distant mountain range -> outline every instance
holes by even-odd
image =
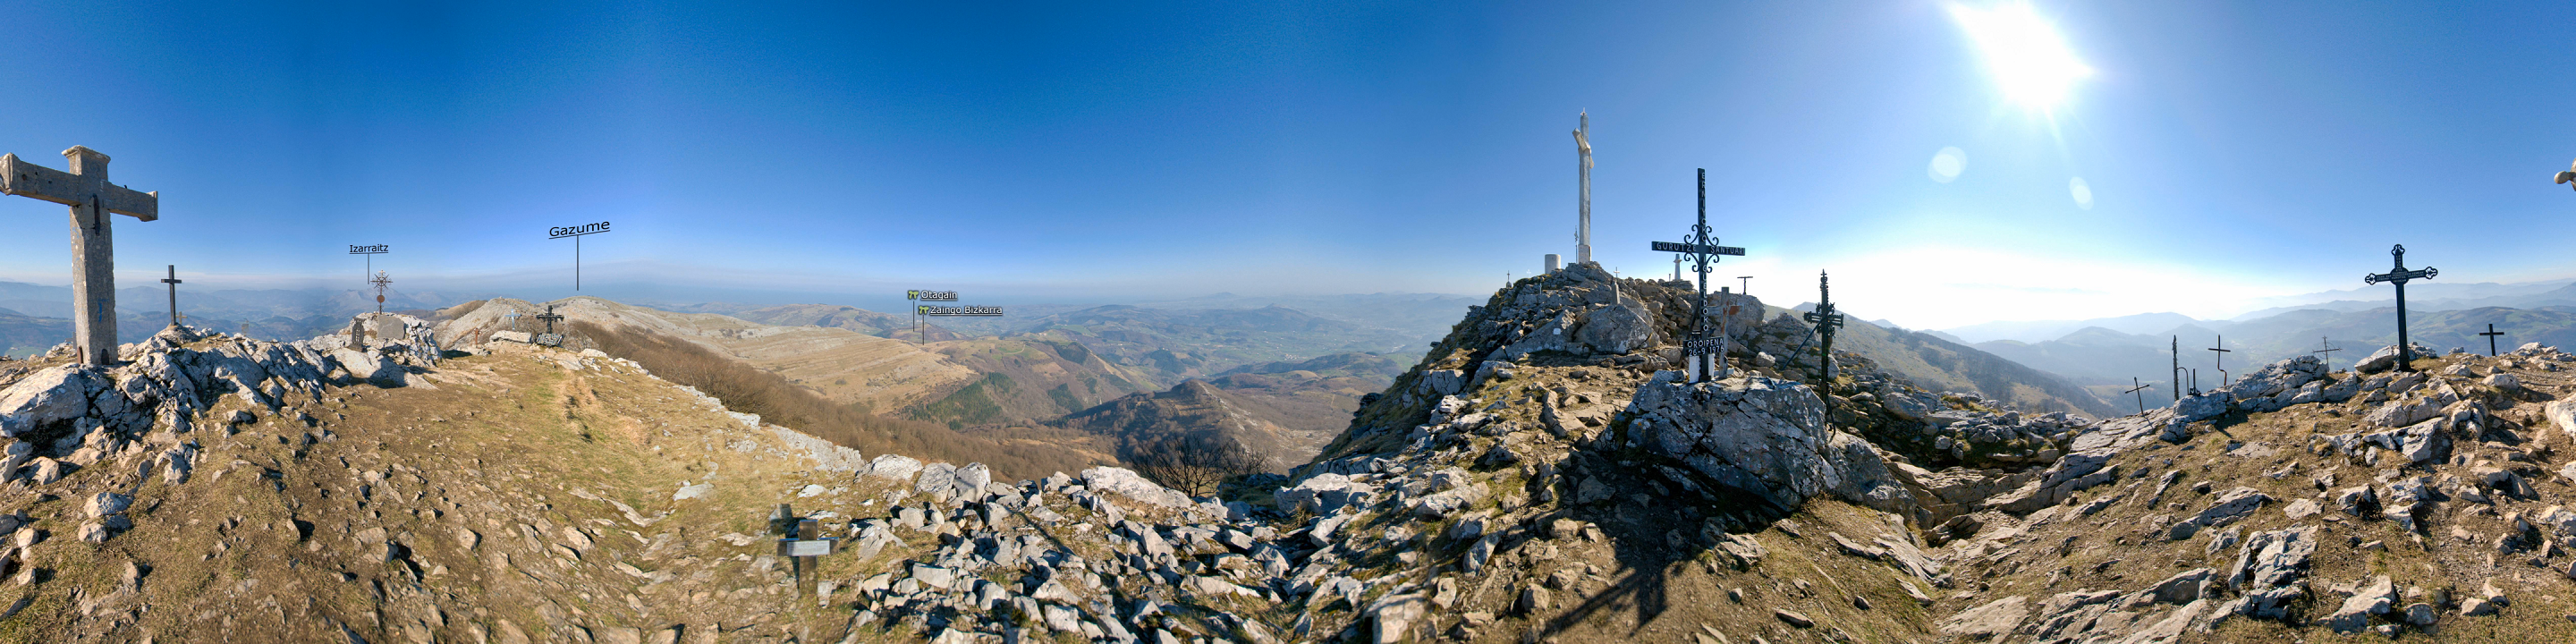
[[[2198,321],[2147,334],[2126,333],[2102,327],[2087,327],[2053,340],[2038,342],[1999,340],[1977,343],[1977,348],[2088,386],[2128,385],[2133,377],[2157,385],[2157,391],[2169,390],[2177,340],[2182,367],[2199,369],[2202,388],[2214,387],[2222,378],[2216,352],[2210,351],[2224,336],[2227,372],[2238,375],[2267,363],[2300,355],[2326,355],[2331,366],[2340,368],[2381,347],[2396,344],[2395,308],[2382,307],[2350,312],[2321,309],[2298,310],[2246,321]],[[2410,310],[2410,340],[2442,351],[2458,348],[2484,353],[2490,348],[2487,338],[2477,335],[2491,324],[2504,335],[2496,339],[2497,347],[2508,351],[2525,342],[2576,348],[2576,306],[2547,306],[2534,309],[2492,307],[2443,311]],[[2327,354],[2317,354],[2329,340],[2340,350]]]

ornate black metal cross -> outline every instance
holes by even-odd
[[[1829,279],[1825,272],[1820,271],[1819,285],[1820,289],[1820,299],[1817,307],[1803,316],[1805,320],[1814,326],[1821,340],[1821,352],[1820,369],[1823,381],[1829,384],[1837,375],[1832,353],[1833,338],[1837,330],[1845,324],[1845,316],[1836,309],[1830,300]]]
[[[2395,285],[2396,309],[2398,324],[2398,359],[2397,370],[2402,371],[2411,371],[2413,357],[2407,331],[2404,287],[2407,282],[2417,279],[2432,279],[2438,275],[2438,270],[2430,267],[2414,270],[2406,269],[2403,264],[2404,246],[2394,245],[2391,251],[2393,259],[2393,271],[2383,274],[2366,274],[2364,283],[2372,285],[2385,282]]]
[[[1693,310],[1693,327],[1682,345],[1689,382],[1698,383],[1714,378],[1723,360],[1725,337],[1722,332],[1712,337],[1706,328],[1708,298],[1707,279],[1717,256],[1745,256],[1744,248],[1716,245],[1706,221],[1706,173],[1704,168],[1698,170],[1698,219],[1683,243],[1652,241],[1652,249],[1657,252],[1685,253],[1692,258],[1693,270],[1698,274],[1697,297]]]
[[[170,283],[170,327],[178,327],[178,284],[180,280],[178,276],[178,265],[170,265],[170,276],[162,279],[162,283]],[[2489,328],[2495,325],[2488,325]]]
[[[2485,336],[2489,337],[2490,343],[2490,357],[2498,356],[2497,341],[2497,336],[2505,335],[2503,333],[2495,330],[2493,324],[2489,322],[2487,331],[2475,335]]]
[[[2226,386],[2228,373],[2223,369],[2223,362],[2224,354],[2233,350],[2223,349],[2223,335],[2218,335],[2216,344],[2219,346],[2207,349],[2216,352],[2216,362],[2215,367],[2222,375],[2222,387]]]
[[[369,281],[376,293],[375,299],[378,305],[378,312],[383,313],[383,304],[386,300],[385,293],[389,288],[391,281],[388,274],[380,271]]]
[[[2330,353],[2342,350],[2341,348],[2333,346],[2328,338],[2321,337],[2321,349],[2310,352],[2318,354],[2321,362],[2330,359]]]
[[[555,333],[555,323],[566,318],[554,312],[555,305],[548,305],[546,313],[532,317],[543,322],[547,325],[545,333],[550,334]]]
[[[2144,411],[2142,390],[2153,388],[2152,385],[2139,384],[2139,378],[2133,377],[2133,388],[2123,393],[2133,393],[2137,398],[2140,412],[2142,415]]]

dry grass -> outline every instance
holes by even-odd
[[[877,416],[856,405],[834,402],[779,375],[726,357],[686,341],[632,329],[612,330],[585,322],[573,322],[573,332],[603,352],[642,363],[658,377],[695,388],[722,401],[731,409],[760,415],[768,421],[793,428],[869,454],[893,453],[930,460],[985,463],[1004,479],[1035,479],[1057,471],[1074,472],[1096,463],[1078,452],[1047,445],[965,435],[942,424]]]

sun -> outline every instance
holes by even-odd
[[[1988,65],[1990,74],[2008,99],[2031,110],[2048,112],[2064,100],[2073,82],[2092,75],[2094,70],[2078,60],[2054,26],[2034,12],[2027,3],[2006,2],[1989,9],[1979,9],[1957,4],[1950,5],[1949,12],[1976,44]]]

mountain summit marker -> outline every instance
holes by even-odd
[[[2407,331],[2404,285],[2409,281],[2417,279],[2432,279],[2438,275],[2438,270],[2431,267],[2413,270],[2406,269],[2403,264],[2404,247],[2400,244],[2392,246],[2393,271],[2382,274],[2366,274],[2364,283],[2372,285],[2385,282],[2395,285],[2396,310],[2398,325],[2398,356],[2397,371],[2411,371],[2413,357]]]
[[[108,214],[124,214],[146,222],[157,220],[157,192],[140,192],[107,182],[108,156],[81,145],[64,151],[70,172],[59,171],[22,161],[13,154],[0,155],[0,194],[23,196],[70,206],[74,268],[74,302],[75,342],[84,365],[108,365],[116,361],[117,346],[111,224]]]
[[[1653,251],[1684,253],[1692,255],[1694,271],[1698,274],[1697,297],[1693,311],[1693,327],[1682,346],[1689,383],[1700,383],[1719,377],[1718,370],[1723,366],[1723,355],[1726,345],[1723,333],[1711,338],[1706,329],[1708,294],[1706,280],[1718,255],[1744,256],[1746,251],[1739,247],[1717,246],[1706,221],[1706,170],[1698,169],[1698,218],[1684,242],[1651,242]]]
[[[2504,335],[2504,333],[2495,330],[2493,324],[2489,322],[2487,331],[2475,335],[2485,336],[2489,338],[2490,342],[2490,357],[2498,356],[2497,339],[2498,336]]]
[[[1578,129],[1572,132],[1577,144],[1579,159],[1579,220],[1578,225],[1576,263],[1591,263],[1589,240],[1590,214],[1589,208],[1590,172],[1594,165],[1591,156],[1592,149],[1588,140],[1588,112],[1579,113]]]
[[[162,283],[170,283],[170,327],[178,327],[178,284],[180,280],[178,276],[178,266],[173,263],[170,267],[170,276],[162,279]],[[2489,328],[2495,325],[2488,325]],[[2489,346],[2495,343],[2488,343]]]
[[[1824,271],[1820,271],[1819,281],[1820,299],[1817,307],[1804,315],[1804,319],[1814,325],[1821,340],[1820,370],[1826,387],[1830,388],[1830,383],[1838,374],[1832,353],[1833,338],[1837,330],[1845,324],[1845,316],[1836,310],[1830,300],[1829,279]]]

